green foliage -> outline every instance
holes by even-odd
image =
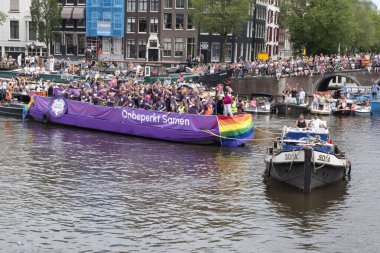
[[[224,62],[226,51],[226,42],[227,34],[233,34],[237,35],[240,34],[244,25],[248,21],[249,15],[249,7],[252,0],[193,0],[192,2],[194,9],[190,14],[197,29],[202,32],[213,33],[217,33],[224,36],[223,51],[220,62]]]
[[[5,21],[7,17],[7,16],[4,12],[0,11],[0,25],[2,25]]]
[[[308,54],[321,54],[319,53],[329,54],[338,53],[339,48],[343,54],[347,50],[352,52],[357,51],[369,51],[379,47],[376,38],[379,38],[380,32],[379,33],[380,23],[379,14],[371,8],[367,0],[283,0],[280,7],[281,11],[280,18],[282,27],[289,29],[290,39],[296,52],[301,53],[305,47]]]
[[[58,0],[33,0],[30,9],[33,27],[32,28],[37,34],[37,39],[42,42],[43,42],[49,47],[54,40],[54,32],[59,30],[61,26],[62,19],[61,18],[62,6],[58,4]]]

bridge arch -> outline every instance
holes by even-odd
[[[319,92],[328,91],[329,89],[329,85],[331,81],[332,80],[333,80],[337,77],[343,77],[349,80],[354,83],[358,86],[361,86],[361,82],[354,76],[344,73],[329,73],[324,75],[316,81],[314,85],[315,89],[314,90]],[[378,79],[379,84],[380,83],[380,79]]]

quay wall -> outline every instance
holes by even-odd
[[[233,78],[230,86],[236,94],[248,95],[252,93],[267,93],[276,96],[280,96],[283,89],[293,87],[303,88],[310,96],[317,88],[327,84],[337,76],[345,77],[352,82],[360,86],[370,86],[374,83],[380,84],[380,73],[370,73],[366,70],[348,70],[346,71],[342,71],[325,74],[323,77],[319,74],[304,76],[282,76],[278,81],[276,77],[265,76],[267,77],[253,77]]]

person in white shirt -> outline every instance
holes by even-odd
[[[306,94],[304,90],[301,88],[299,94],[299,104],[304,104],[305,102],[305,98]]]
[[[316,114],[315,114],[312,120],[309,122],[308,127],[312,129],[313,131],[317,130],[321,128],[326,128],[326,127],[323,123],[318,117]]]

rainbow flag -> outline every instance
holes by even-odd
[[[243,115],[229,116],[225,116],[219,115],[217,116],[218,120],[221,146],[238,146],[254,138],[254,131],[252,118],[252,114],[241,114]]]
[[[25,119],[27,115],[28,111],[30,107],[34,101],[34,96],[31,96],[30,98],[30,102],[28,104],[24,105],[22,116],[24,120]]]

